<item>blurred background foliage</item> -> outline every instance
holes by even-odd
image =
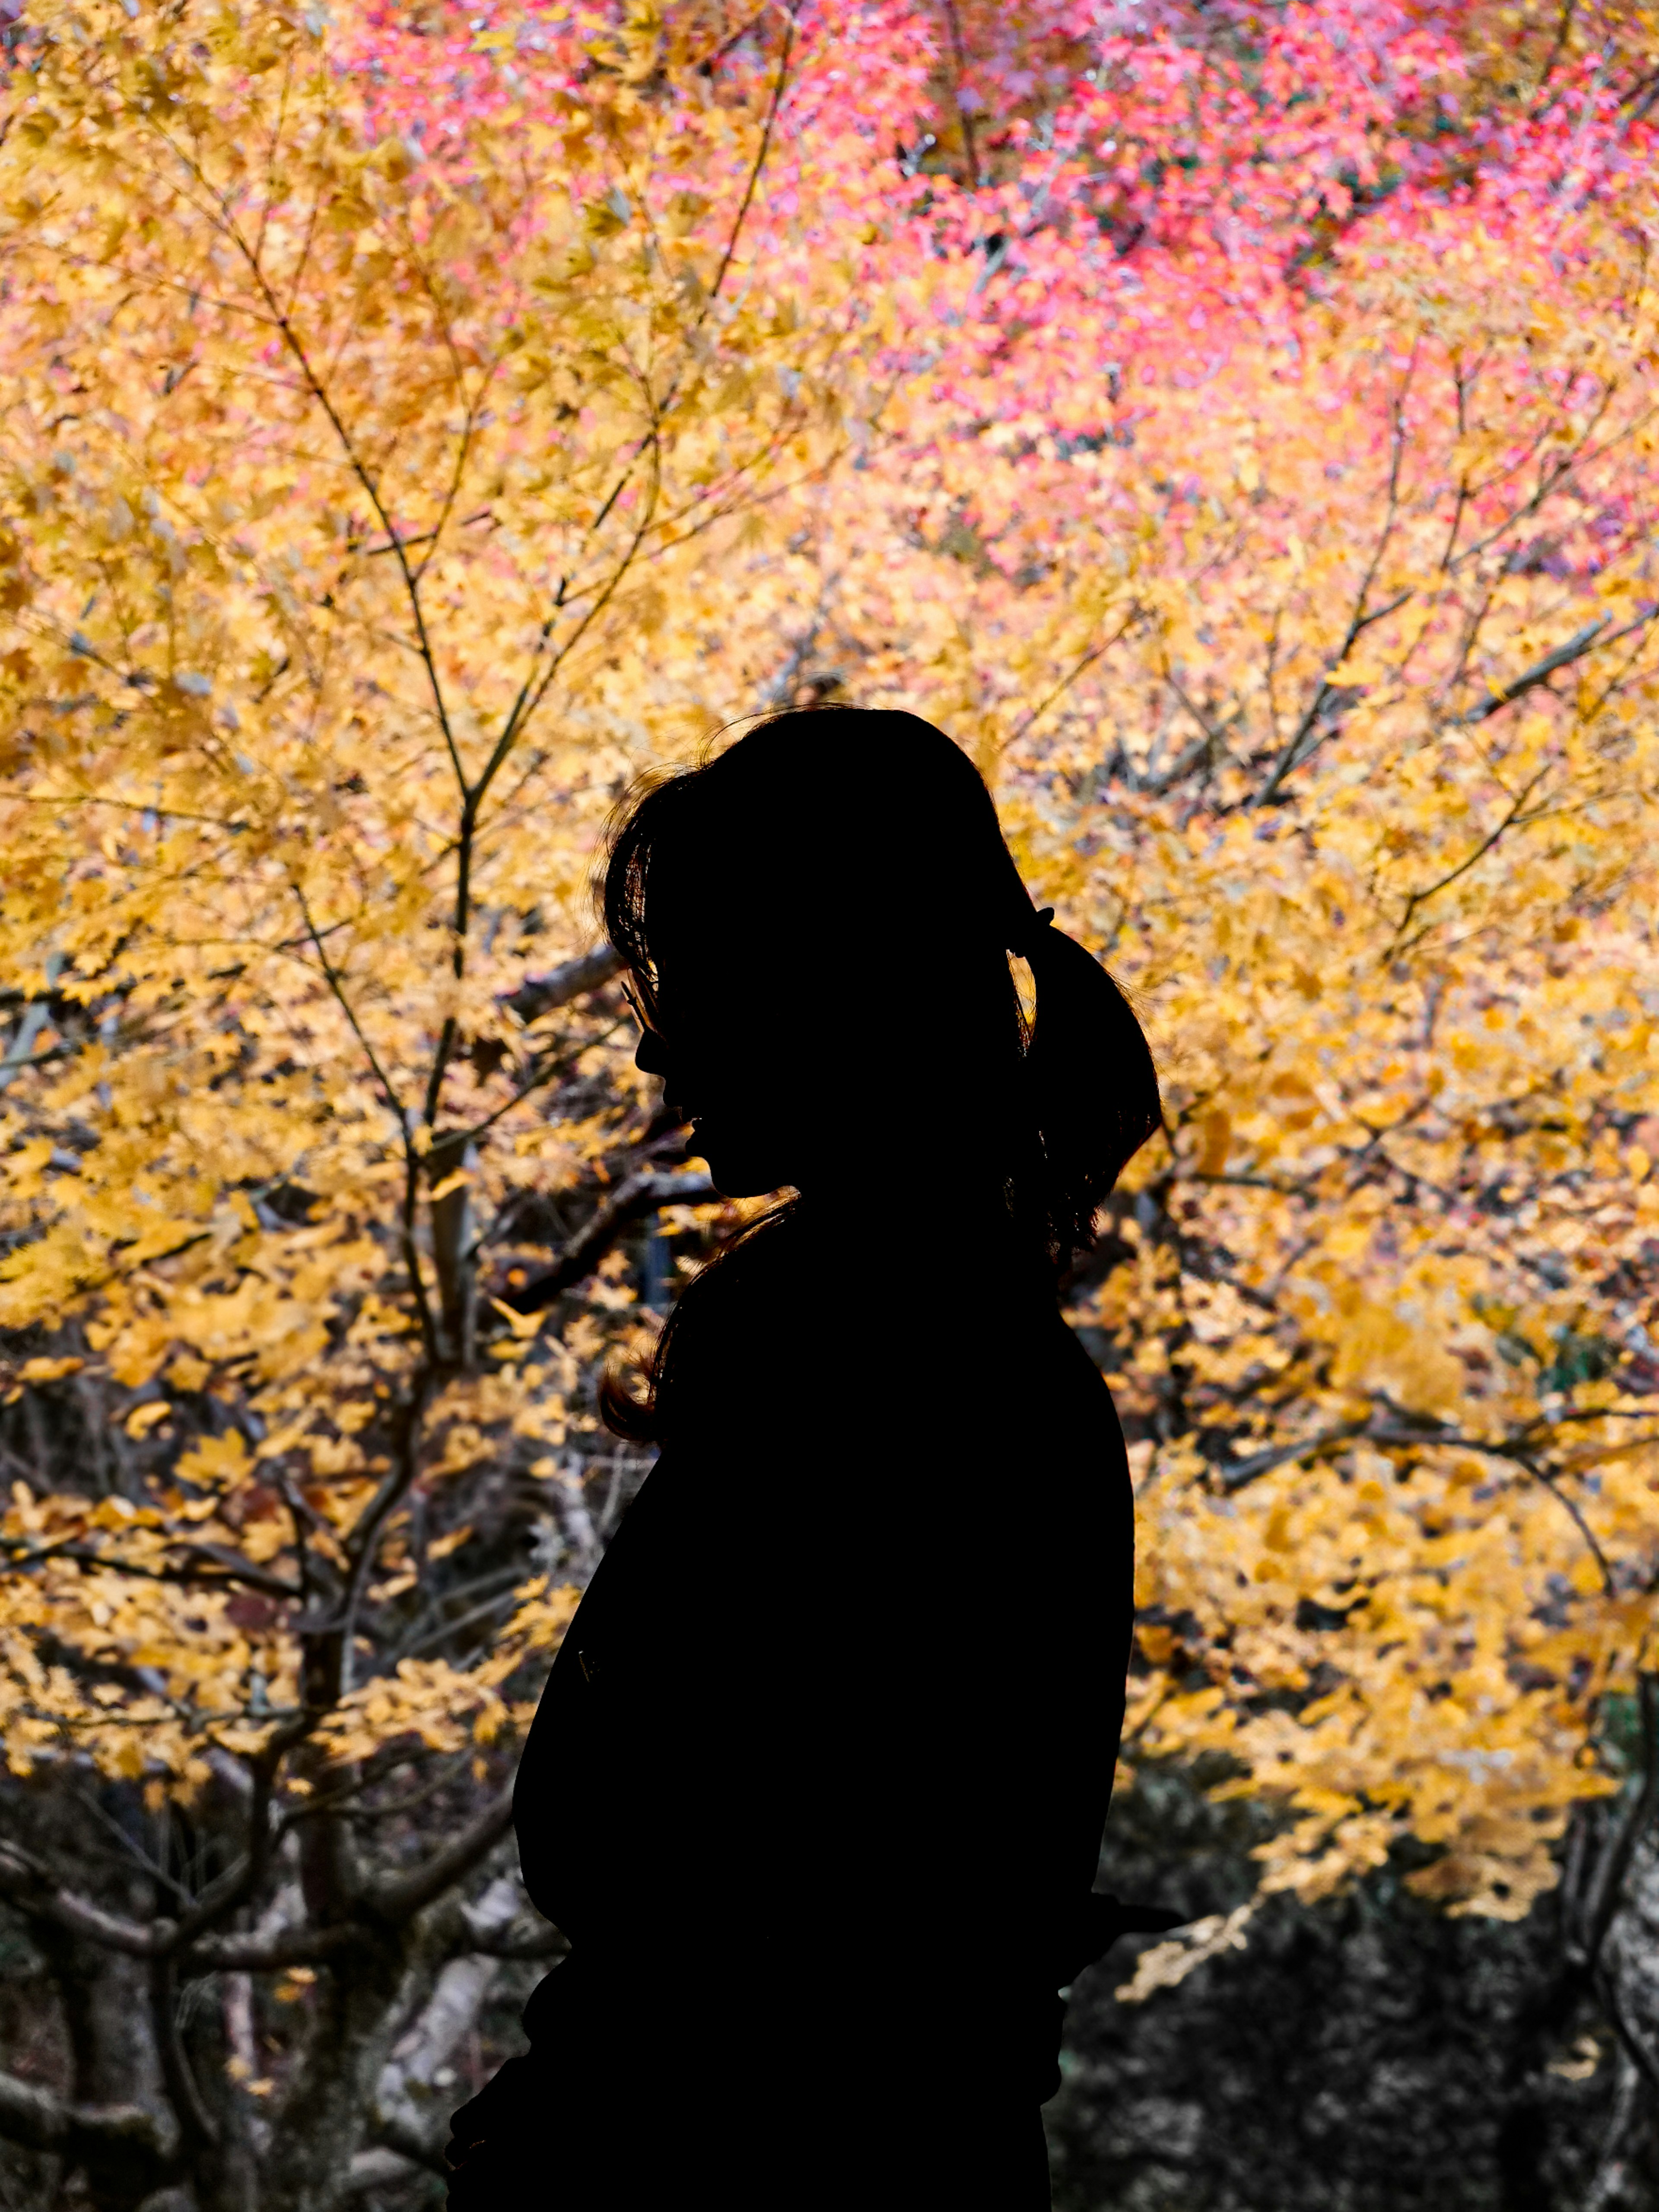
[[[511,2045],[518,2004],[561,1946],[519,1890],[507,1823],[515,1748],[576,1595],[647,1466],[600,1431],[595,1386],[736,1224],[631,1066],[632,1032],[587,896],[602,822],[634,777],[768,706],[835,699],[913,708],[949,728],[986,770],[1030,883],[1135,994],[1158,1052],[1168,1111],[1065,1294],[1122,1408],[1140,1504],[1139,1629],[1108,1873],[1195,1918],[1079,1984],[1050,2133],[1067,2207],[1632,2206],[1655,2202],[1659,1992],[1653,1631],[1659,1563],[1655,879],[1655,10],[1601,0],[1176,0],[447,6],[33,0],[7,14],[0,172],[0,1449],[9,1493],[1,1567],[0,2179],[13,2203],[259,2212],[434,2203],[445,2116]],[[883,1516],[851,1468],[840,1531],[851,1589]],[[914,1020],[926,916],[873,995]],[[1018,1469],[985,1567],[1020,1523]]]

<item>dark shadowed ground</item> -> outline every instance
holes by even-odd
[[[1047,2109],[1057,2212],[1646,2212],[1659,2203],[1650,2094],[1595,2011],[1578,2002],[1559,2025],[1540,2017],[1557,1984],[1561,1960],[1557,1913],[1548,1898],[1521,1924],[1449,1918],[1418,1901],[1389,1869],[1356,1894],[1309,1908],[1280,1899],[1255,1917],[1245,1948],[1209,1960],[1178,1988],[1127,2006],[1113,1996],[1132,1971],[1129,1945],[1079,1981],[1068,2017],[1064,2089]],[[1225,1911],[1250,1893],[1249,1846],[1261,1819],[1236,1802],[1215,1808],[1178,1775],[1146,1770],[1115,1806],[1103,1880],[1121,1894],[1168,1899],[1194,1912]]]

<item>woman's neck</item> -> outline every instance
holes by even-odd
[[[930,1182],[902,1183],[829,1177],[803,1191],[795,1205],[795,1218],[804,1243],[866,1272],[884,1268],[907,1274],[919,1268],[936,1281],[942,1268],[963,1271],[963,1288],[982,1289],[991,1279],[1018,1277],[1029,1270],[1034,1255],[1027,1254],[1000,1188],[972,1176],[954,1189]]]

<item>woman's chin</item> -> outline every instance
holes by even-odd
[[[744,1140],[740,1135],[697,1127],[693,1131],[686,1146],[688,1158],[702,1158],[707,1165],[711,1182],[720,1195],[733,1200],[763,1196],[793,1183],[794,1179],[785,1163],[765,1141]]]

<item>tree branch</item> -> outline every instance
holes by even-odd
[[[1454,867],[1433,884],[1407,895],[1404,912],[1384,959],[1391,961],[1400,950],[1419,908],[1477,865],[1496,845],[1521,817],[1527,802],[1548,770],[1541,768],[1528,782],[1498,824]]]
[[[79,2106],[9,2073],[0,2072],[0,2136],[32,2149],[61,2157],[68,2163],[121,2178],[125,2191],[137,2197],[167,2185],[179,2172],[180,2143],[176,2124],[137,2105]]]
[[[1367,1423],[1351,1424],[1288,1444],[1267,1448],[1219,1471],[1224,1488],[1229,1492],[1242,1488],[1261,1475],[1282,1465],[1319,1456],[1342,1444],[1358,1440],[1367,1434]]]
[[[1333,686],[1330,674],[1345,660],[1363,633],[1415,596],[1413,587],[1402,591],[1382,606],[1368,611],[1366,605],[1398,520],[1400,483],[1405,443],[1405,404],[1414,374],[1421,342],[1419,331],[1393,405],[1394,425],[1386,509],[1382,532],[1371,554],[1344,641],[1328,666],[1297,729],[1249,805],[1253,808],[1273,803],[1287,775],[1319,746],[1361,693],[1356,687]]]
[[[605,945],[562,963],[540,977],[527,977],[513,993],[503,994],[501,1002],[527,1025],[548,1013],[599,988],[621,970],[621,958],[611,946]]]
[[[562,1957],[570,1948],[562,1931],[550,1923],[536,1924],[526,1923],[497,1935],[469,1938],[469,1948],[486,1956],[506,1960],[537,1960]]]
[[[169,1957],[158,1957],[151,1962],[150,1982],[152,2022],[164,2083],[185,2139],[195,2148],[217,2143],[218,2129],[205,2104],[179,2027],[175,1962]]]
[[[1598,1970],[1602,1946],[1620,1903],[1628,1869],[1637,1844],[1659,1808],[1659,1743],[1656,1743],[1656,1729],[1659,1727],[1659,1680],[1645,1672],[1638,1677],[1638,1695],[1643,1736],[1644,1765],[1641,1780],[1626,1807],[1597,1869],[1584,1913],[1580,1964],[1592,1973]]]
[[[0,1548],[11,1552],[11,1570],[19,1572],[61,1559],[96,1569],[179,1586],[222,1587],[232,1582],[280,1600],[295,1600],[302,1595],[297,1585],[270,1571],[252,1566],[230,1548],[181,1540],[179,1548],[212,1562],[214,1571],[187,1567],[152,1568],[109,1555],[94,1547],[67,1542],[34,1546],[21,1540],[0,1540]]]
[[[1121,625],[1110,635],[1084,653],[1035,707],[1031,708],[998,748],[1004,752],[1027,735],[1035,724],[1090,666],[1098,660],[1127,635],[1145,611],[1138,601],[1131,607]]]
[[[592,543],[630,481],[645,453],[656,457],[658,480],[643,520],[594,605],[539,678],[536,672],[559,612],[566,603],[569,577],[562,579],[533,646],[525,678],[489,758],[470,788],[462,781],[475,812],[553,680],[559,667],[611,599],[630,567],[651,526],[660,487],[660,427],[677,399],[684,368],[672,379],[659,406],[653,406],[652,429],[639,443],[586,532],[584,544]],[[690,331],[693,342],[699,336],[726,282],[769,154],[775,125],[787,91],[796,35],[799,0],[783,9],[786,25],[783,46],[758,145],[718,269]]]
[[[342,2193],[349,2197],[362,2195],[410,2178],[421,2170],[421,2166],[389,2144],[374,2146],[353,2154]]]
[[[1256,808],[1273,803],[1286,778],[1313,753],[1362,694],[1359,687],[1334,685],[1329,673],[1344,661],[1364,631],[1406,604],[1414,594],[1407,590],[1367,614],[1356,613],[1338,653],[1329,665],[1293,735],[1281,752],[1267,778],[1249,805]]]
[[[717,1195],[706,1173],[692,1171],[678,1174],[644,1170],[628,1176],[565,1248],[551,1267],[501,1301],[519,1313],[536,1312],[549,1305],[565,1291],[587,1276],[630,1222],[669,1203],[702,1203]]]
[[[409,1397],[399,1408],[393,1440],[392,1467],[351,1532],[347,1548],[351,1567],[338,1630],[338,1681],[334,1694],[341,1697],[349,1687],[356,1618],[374,1569],[380,1537],[389,1515],[412,1487],[420,1473],[421,1430],[434,1385],[430,1366],[420,1370],[410,1382]]]
[[[372,1906],[378,1917],[394,1923],[408,1919],[439,1897],[484,1857],[510,1829],[513,1813],[513,1793],[509,1785],[424,1865],[379,1885],[373,1893]]]
[[[1455,726],[1480,723],[1545,682],[1553,674],[1583,657],[1597,641],[1608,646],[1648,625],[1659,610],[1657,605],[1603,638],[1602,634],[1610,617],[1605,616],[1583,626],[1561,644],[1479,705],[1453,718]]]
[[[146,1923],[113,1915],[57,1883],[11,1844],[0,1844],[0,1895],[29,1917],[51,1923],[110,1950],[148,1960],[176,1954],[180,1972],[194,1975],[219,1970],[263,1971],[326,1960],[370,1940],[369,1929],[348,1921],[320,1927],[304,1923],[264,1934],[227,1934],[180,1944],[180,1924],[165,1917]]]
[[[375,477],[368,468],[329,392],[317,374],[292,320],[292,301],[287,311],[279,305],[257,256],[251,251],[222,195],[212,193],[219,208],[222,228],[249,266],[269,310],[313,397],[335,433],[350,469],[365,492],[396,556],[413,621],[417,652],[426,673],[434,712],[458,785],[465,793],[467,785],[420,598],[420,577],[414,570]],[[174,146],[173,150],[192,173],[202,173]],[[204,189],[213,192],[204,176]]]
[[[609,1042],[624,1022],[620,1016],[607,1027],[581,1041],[574,1048],[558,1058],[533,1062],[529,1074],[520,1083],[504,1103],[478,1121],[446,1130],[441,1141],[453,1145],[475,1142],[533,1092],[572,1073],[586,1053]]]
[[[963,141],[966,174],[963,181],[969,191],[977,191],[981,180],[978,149],[970,112],[962,104],[962,82],[967,72],[967,58],[957,0],[942,0],[942,6],[951,40],[955,67],[951,82],[952,106]]]
[[[1402,1422],[1390,1424],[1368,1419],[1324,1432],[1294,1443],[1269,1448],[1218,1472],[1224,1489],[1231,1492],[1281,1464],[1318,1456],[1346,1443],[1369,1442],[1389,1446],[1459,1450],[1508,1462],[1544,1486],[1571,1517],[1597,1565],[1605,1589],[1612,1589],[1611,1568],[1601,1547],[1578,1505],[1559,1486],[1559,1476],[1539,1463],[1526,1436],[1493,1441],[1478,1438],[1432,1424],[1419,1427]]]
[[[362,1028],[345,990],[343,981],[324,948],[303,890],[296,882],[291,885],[301,909],[307,936],[315,951],[330,992],[340,1006],[379,1085],[386,1106],[404,1131],[407,1143],[407,1115]]]
[[[180,1972],[193,1975],[222,1971],[264,1972],[332,1960],[372,1941],[371,1932],[362,1924],[347,1921],[321,1925],[307,1923],[278,1929],[271,1934],[228,1935],[202,1939],[179,1955]]]
[[[112,1914],[53,1882],[45,1871],[12,1844],[0,1844],[0,1895],[33,1918],[46,1921],[110,1949],[143,1960],[157,1957],[173,1926],[169,1920],[143,1923]]]

